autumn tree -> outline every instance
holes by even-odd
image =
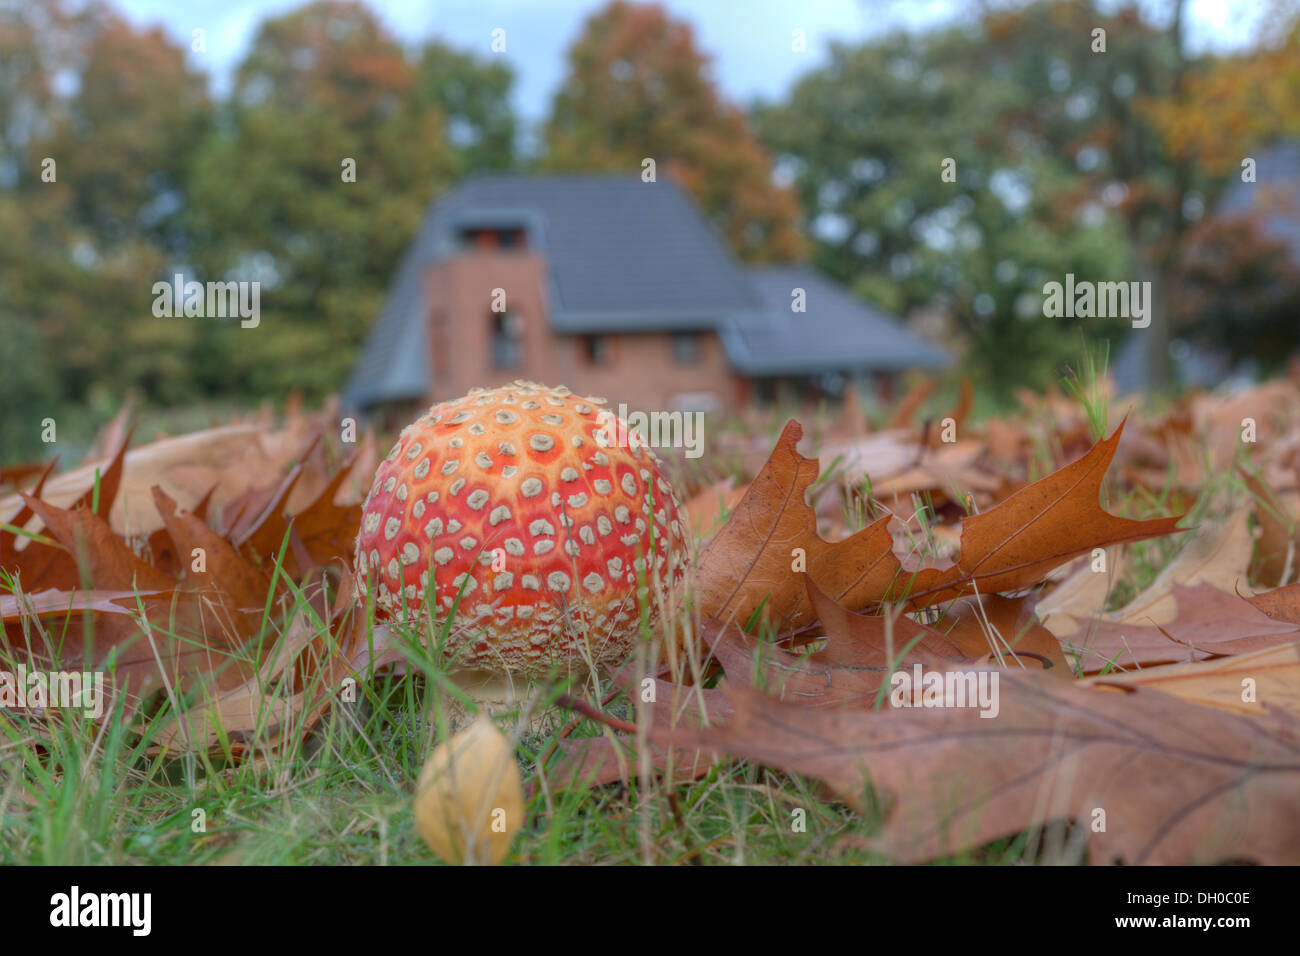
[[[781,166],[792,171],[817,245],[817,263],[866,298],[897,315],[935,304],[952,317],[949,345],[961,358],[961,369],[992,394],[1008,397],[1017,384],[1048,384],[1080,350],[1081,335],[1069,320],[1045,318],[1042,305],[1043,284],[1069,272],[1101,279],[1121,279],[1126,263],[1119,224],[1102,215],[1079,217],[1074,210],[1076,175],[1043,140],[1028,116],[1043,93],[1045,70],[1037,81],[1014,72],[981,34],[950,27],[921,34],[894,34],[862,44],[832,44],[826,64],[804,74],[784,101],[762,107],[757,114],[763,137]],[[1088,336],[1117,332],[1115,320],[1087,320]]]
[[[457,164],[444,134],[444,115],[434,97],[416,95],[417,67],[364,5],[322,0],[263,23],[239,69],[221,130],[203,145],[196,161],[191,224],[203,277],[260,281],[262,319],[258,329],[234,329],[214,339],[212,356],[204,367],[213,387],[276,395],[298,386],[314,397],[337,389],[381,304],[396,265],[437,192],[451,181]]]
[[[9,432],[21,447],[30,448],[39,406],[51,412],[76,408],[78,417],[95,417],[110,395],[139,384],[161,401],[180,401],[195,395],[187,368],[201,349],[194,327],[157,320],[151,313],[151,284],[185,245],[180,226],[190,151],[178,146],[201,138],[209,115],[203,79],[186,68],[184,51],[155,29],[137,29],[107,7],[93,4],[79,9],[54,3],[46,5],[9,5],[0,11],[0,108],[8,117],[0,200],[0,335],[7,340],[5,384],[24,383],[22,401],[1,401],[5,416],[28,410]]]
[[[671,19],[659,5],[637,5],[616,0],[591,17],[568,53],[569,75],[556,96],[545,132],[546,154],[541,165],[550,170],[597,170],[641,172],[643,159],[652,159],[695,198],[739,256],[750,261],[782,261],[800,258],[805,247],[797,225],[800,210],[792,192],[773,184],[768,156],[752,132],[743,113],[720,96],[710,76],[708,57],[697,49],[689,24]]]
[[[489,59],[435,40],[421,49],[413,86],[413,95],[418,106],[438,109],[443,119],[443,137],[451,145],[457,173],[511,169],[516,163],[515,143],[518,124],[510,99],[515,77],[512,68],[500,58]]]

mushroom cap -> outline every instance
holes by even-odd
[[[427,607],[440,627],[450,620],[445,650],[457,667],[529,673],[555,666],[624,661],[639,632],[642,608],[653,617],[685,574],[689,556],[689,526],[652,450],[596,399],[576,397],[568,390],[519,381],[495,389],[474,389],[464,397],[435,405],[403,431],[377,472],[363,509],[354,562],[359,586],[381,620],[423,621]]]

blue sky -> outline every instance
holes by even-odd
[[[861,40],[897,26],[913,28],[949,20],[973,6],[960,0],[669,0],[665,3],[674,17],[692,22],[700,46],[713,57],[714,76],[728,98],[743,104],[755,97],[780,97],[798,75],[818,63],[830,39]],[[413,45],[433,36],[488,53],[492,29],[506,29],[507,57],[516,69],[515,107],[527,122],[536,122],[545,117],[554,91],[564,77],[565,53],[587,16],[604,5],[604,0],[372,0],[368,4],[400,41]],[[302,5],[299,0],[111,0],[130,19],[140,25],[161,23],[170,35],[188,47],[192,29],[206,29],[206,54],[192,54],[195,64],[210,73],[217,93],[225,91],[232,71],[249,45],[261,20]],[[1228,49],[1248,43],[1268,5],[1267,0],[1192,0],[1188,12],[1188,40],[1193,49]],[[796,27],[806,32],[808,53],[791,53],[791,34]],[[1148,0],[1144,5],[1163,15],[1169,0]]]

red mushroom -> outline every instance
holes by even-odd
[[[642,608],[654,615],[686,573],[688,525],[653,452],[596,399],[575,397],[569,390],[519,381],[435,405],[406,429],[378,469],[365,505],[356,547],[356,572],[362,593],[373,600],[378,619],[417,620],[425,613],[427,595],[436,605],[428,609],[440,623],[452,618],[446,651],[457,667],[532,674],[554,665],[609,664],[625,659],[638,633]]]

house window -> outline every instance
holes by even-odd
[[[517,314],[508,311],[503,313],[492,313],[490,318],[491,326],[491,356],[493,368],[510,369],[519,367],[522,363],[522,322]]]
[[[520,250],[526,247],[525,231],[520,227],[497,228],[484,228],[472,227],[459,230],[459,240],[462,248],[488,252],[499,250]]]
[[[610,356],[610,347],[608,339],[604,336],[598,335],[588,335],[583,337],[583,355],[589,365],[602,365],[608,363]]]
[[[694,332],[685,332],[672,334],[672,350],[674,358],[678,364],[696,364],[700,359],[700,348],[698,335]]]

